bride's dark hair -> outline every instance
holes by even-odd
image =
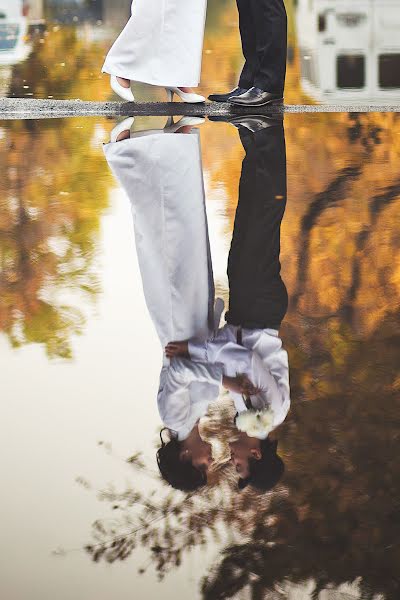
[[[163,431],[170,431],[166,427],[160,431],[161,446],[157,452],[157,462],[162,478],[174,488],[186,492],[194,491],[207,484],[207,477],[206,473],[201,471],[193,466],[191,462],[185,462],[180,459],[181,443],[177,438],[170,435],[171,439],[166,443],[163,438]]]

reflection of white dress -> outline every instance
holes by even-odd
[[[136,246],[146,302],[163,349],[169,341],[194,338],[206,339],[214,329],[214,316],[213,312],[214,292],[205,203],[199,133],[184,134],[157,132],[104,146],[105,155],[112,170],[131,201],[134,222]],[[222,376],[222,365],[200,365],[181,359],[169,360],[165,358],[161,373],[158,400],[159,411],[164,424],[177,432],[180,439],[184,439],[200,417],[206,413],[209,403],[218,397]]]
[[[200,81],[202,52],[207,0],[134,0],[132,4],[132,15],[127,24],[111,48],[101,71],[128,79],[166,87],[197,87]]]

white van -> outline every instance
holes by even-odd
[[[0,0],[0,65],[13,65],[26,59],[29,55],[31,51],[31,45],[27,42],[27,38],[29,25],[28,21],[29,5],[25,0]]]
[[[302,89],[318,102],[349,102],[360,101],[376,103],[389,103],[400,99],[400,0],[298,0],[297,17],[297,30],[300,56]]]

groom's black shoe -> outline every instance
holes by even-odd
[[[278,126],[282,126],[283,122],[283,115],[277,115],[272,117],[259,115],[247,115],[242,117],[238,117],[232,120],[232,124],[233,124],[239,128],[241,127],[247,129],[253,133],[269,128]]]
[[[249,90],[242,94],[234,97],[229,98],[229,102],[236,105],[245,106],[252,106],[250,107],[262,106],[272,104],[283,104],[283,99],[282,95],[278,94],[273,94],[256,87],[249,88]]]
[[[268,116],[262,115],[249,115],[238,117],[240,116],[218,116],[214,117],[210,116],[208,120],[215,122],[220,121],[230,123],[239,129],[243,128],[247,129],[253,133],[255,133],[260,130],[278,126],[283,124],[283,115],[281,114]]]
[[[225,94],[212,94],[207,98],[211,101],[216,102],[228,102],[229,99],[243,94],[248,91],[248,90],[244,88],[237,87],[233,90]]]

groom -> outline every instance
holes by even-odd
[[[284,0],[237,0],[239,15],[239,24],[245,63],[239,81],[238,87],[225,94],[211,94],[208,99],[217,102],[229,102],[236,105],[249,106],[261,106],[273,103],[279,103],[283,101],[283,97],[286,68],[287,42],[287,20]]]

